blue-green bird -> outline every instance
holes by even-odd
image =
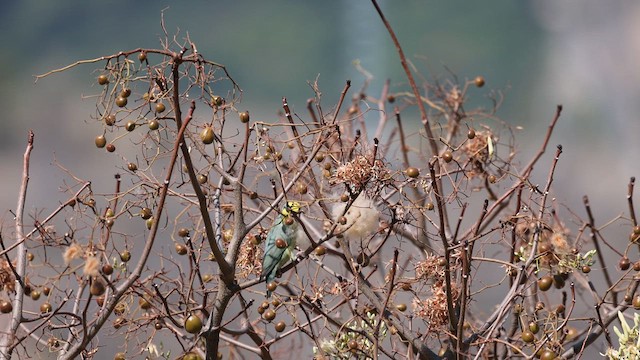
[[[266,279],[267,284],[273,282],[279,269],[289,261],[293,256],[293,251],[296,245],[296,239],[298,235],[298,223],[293,217],[301,212],[300,205],[297,201],[288,201],[278,215],[268,233],[266,238],[264,256],[262,266],[262,279]],[[271,291],[267,290],[267,298],[271,296]]]

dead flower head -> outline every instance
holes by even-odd
[[[439,280],[431,286],[431,296],[424,300],[416,298],[413,301],[413,306],[415,315],[429,322],[429,324],[432,330],[440,329],[448,325],[449,319],[449,315],[447,307],[447,296],[445,283],[443,280]],[[452,302],[456,304],[460,294],[459,286],[454,281],[451,285],[451,294]]]
[[[9,262],[3,259],[0,262],[0,290],[4,290],[3,289],[9,293],[15,293],[15,278]]]
[[[63,255],[63,257],[64,261],[67,266],[71,263],[72,260],[79,258],[83,255],[83,251],[82,247],[78,244],[76,243],[72,243],[66,250]]]
[[[495,141],[493,133],[487,130],[477,132],[474,138],[466,141],[462,149],[466,156],[466,157],[470,159],[474,165],[473,169],[468,176],[480,175],[479,174],[483,173],[483,165],[487,164],[491,159],[491,152],[495,145]]]
[[[84,266],[83,272],[85,276],[91,277],[99,275],[99,271],[100,261],[97,257],[93,256],[88,256],[86,259]]]
[[[249,277],[249,275],[254,274],[259,275],[262,271],[262,261],[263,253],[262,246],[259,245],[250,240],[245,240],[240,248],[237,265],[237,276],[241,279],[245,279]]]
[[[353,160],[338,167],[331,179],[331,184],[346,183],[354,192],[364,190],[371,181],[374,187],[378,187],[387,184],[391,179],[390,173],[383,162],[379,159],[372,161],[363,155],[357,155]]]
[[[445,274],[446,260],[441,256],[434,254],[427,254],[425,259],[416,263],[415,266],[415,276],[417,280],[424,280],[422,281],[432,280],[439,281],[444,278]],[[462,253],[458,248],[450,253],[449,258],[449,265],[452,270],[458,267]]]

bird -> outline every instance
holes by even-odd
[[[295,201],[287,201],[276,218],[268,233],[266,238],[261,278],[266,280],[267,284],[273,282],[280,268],[290,260],[293,256],[293,251],[296,245],[299,223],[292,217],[298,215],[301,211],[300,204]],[[270,298],[272,292],[267,289],[267,298]]]

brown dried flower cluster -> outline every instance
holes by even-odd
[[[432,331],[436,331],[444,327],[448,324],[449,320],[447,304],[447,293],[444,280],[441,279],[435,282],[431,287],[431,296],[424,300],[414,298],[412,305],[413,305],[415,315],[429,322]],[[457,303],[460,293],[459,286],[454,282],[451,283],[451,299],[454,304]]]
[[[415,265],[416,280],[424,280],[444,278],[445,274],[445,266],[438,263],[443,258],[434,254],[427,255],[425,260],[417,262]]]
[[[560,224],[556,224],[551,227],[547,226],[542,226],[539,237],[538,244],[536,251],[538,258],[537,265],[542,269],[554,270],[557,273],[567,273],[572,271],[572,267],[567,265],[575,263],[575,252],[569,241],[569,230]],[[532,243],[536,222],[530,218],[525,218],[516,225],[516,233],[521,243],[520,247],[527,254]],[[515,251],[521,251],[519,248]]]
[[[251,241],[244,241],[240,249],[238,258],[237,275],[239,279],[246,279],[252,274],[259,276],[262,271],[262,261],[263,253],[262,246],[258,245]]]
[[[331,184],[345,183],[355,192],[362,191],[372,182],[373,188],[378,188],[390,182],[391,180],[391,175],[384,162],[378,159],[372,161],[363,155],[357,155],[353,160],[337,168],[331,180]]]
[[[15,293],[15,278],[9,262],[3,259],[4,260],[0,260],[0,286],[1,286],[0,290],[4,290],[10,293]]]
[[[473,164],[473,169],[469,172],[468,176],[472,177],[484,173],[483,166],[490,161],[489,144],[489,139],[495,143],[492,132],[488,130],[477,131],[474,138],[467,140],[462,148],[463,151]]]

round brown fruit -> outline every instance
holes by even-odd
[[[177,243],[176,245],[175,243],[175,248],[176,252],[180,255],[184,255],[187,254],[188,251],[186,246],[182,244]]]
[[[118,96],[115,101],[116,105],[119,107],[124,107],[126,106],[128,102],[127,98],[122,96]]]
[[[120,256],[121,261],[126,262],[127,262],[131,259],[131,255],[130,251],[126,250],[124,250],[119,254]]]
[[[166,110],[166,106],[161,102],[158,102],[155,107],[155,111],[158,113],[161,113],[165,111]]]
[[[109,83],[109,80],[107,76],[103,74],[98,76],[97,81],[99,85],[105,85]]]
[[[137,170],[138,168],[136,164],[134,163],[128,163],[127,166],[128,169],[133,172]]]
[[[277,287],[277,283],[275,282],[269,282],[267,285],[267,290],[271,292],[275,291]]]
[[[481,76],[477,76],[474,80],[475,85],[478,87],[483,87],[485,85],[485,81],[484,77]]]
[[[353,339],[349,341],[348,344],[349,349],[354,350],[356,350],[358,347],[358,342],[355,340]]]
[[[134,130],[136,126],[136,123],[133,121],[128,121],[125,126],[125,129],[130,132]]]
[[[181,237],[185,237],[189,236],[190,230],[186,228],[180,228],[178,231],[178,235]]]
[[[146,60],[147,59],[147,55],[145,51],[141,51],[138,55],[138,58],[140,62],[142,62]]]
[[[522,332],[521,336],[522,340],[526,343],[531,343],[535,340],[535,336],[534,335],[531,331],[527,330],[526,330]]]
[[[636,295],[636,297],[635,295],[632,301],[632,304],[635,309],[640,309],[640,295]]]
[[[103,284],[102,280],[96,279],[94,279],[91,284],[90,291],[91,295],[95,296],[99,296],[104,294],[106,289],[104,284]]]
[[[218,96],[213,96],[212,99],[212,103],[217,106],[221,106],[223,103],[224,99],[222,97]]]
[[[554,351],[547,349],[542,351],[540,358],[542,360],[551,360],[556,359],[557,356]]]
[[[30,295],[32,299],[32,300],[36,301],[39,300],[40,296],[41,296],[41,292],[38,290],[33,290]]]
[[[42,292],[45,296],[49,296],[51,289],[49,287],[45,286],[44,288],[43,286]]]
[[[406,175],[411,178],[417,178],[420,174],[420,170],[414,167],[408,167],[405,171]]]
[[[620,269],[624,271],[629,269],[630,265],[630,260],[628,259],[629,258],[625,256],[621,258],[618,265]]]
[[[443,160],[447,163],[451,162],[453,160],[453,156],[451,152],[449,151],[445,151],[442,155]]]
[[[113,272],[113,266],[109,264],[106,264],[102,266],[102,270],[103,274],[107,275],[111,275]]]
[[[276,312],[272,309],[267,309],[262,316],[264,319],[270,322],[275,319],[276,315]]]
[[[546,291],[550,289],[553,284],[553,277],[549,275],[546,275],[544,276],[538,280],[538,286],[541,291]]]
[[[152,210],[149,208],[145,207],[143,208],[142,208],[140,212],[140,216],[145,220],[150,219],[152,215]]]
[[[206,183],[208,179],[206,175],[202,174],[200,174],[197,176],[197,180],[199,184],[204,184]]]
[[[306,194],[308,192],[308,188],[306,184],[302,183],[298,183],[297,186],[297,192],[302,195]]]
[[[115,145],[111,143],[106,146],[106,150],[109,152],[114,152],[116,149]]]
[[[11,301],[3,300],[1,301],[0,302],[0,312],[5,314],[8,313],[12,312],[13,309]]]
[[[536,321],[531,321],[528,325],[529,329],[532,333],[537,334],[539,331],[539,326]]]
[[[553,280],[554,286],[558,289],[563,289],[566,284],[566,279],[563,275],[557,274],[553,276]]]
[[[46,302],[42,304],[41,304],[40,308],[40,312],[43,313],[48,313],[52,311],[52,307],[50,303]]]
[[[213,130],[210,126],[206,126],[202,131],[200,135],[201,139],[204,144],[209,144],[213,143],[214,139],[214,134]]]
[[[276,333],[277,332],[283,332],[285,330],[286,326],[285,322],[283,321],[279,321],[275,326]]]
[[[469,129],[469,130],[467,134],[468,139],[472,139],[475,138],[476,134],[474,129],[473,128]]]
[[[240,121],[243,123],[248,123],[250,120],[250,116],[248,111],[243,111],[245,112],[240,112],[239,115]]]
[[[152,130],[158,130],[159,128],[159,122],[156,120],[151,120],[148,124],[149,129]]]
[[[105,124],[109,126],[113,126],[115,124],[116,120],[116,116],[113,114],[108,114],[104,119]]]
[[[287,246],[287,245],[286,241],[281,238],[277,238],[275,242],[277,248],[282,249],[286,248]]]
[[[182,358],[182,360],[201,360],[200,356],[198,354],[191,352],[187,352]]]
[[[321,256],[325,255],[327,250],[325,246],[321,245],[319,245],[315,250],[316,255]]]
[[[397,304],[396,307],[397,310],[402,312],[406,311],[407,307],[407,305],[403,303],[399,304]]]
[[[199,333],[202,328],[202,321],[198,316],[191,314],[186,319],[184,325],[185,330],[189,333],[194,334]]]
[[[104,135],[100,135],[95,138],[95,144],[98,148],[102,148],[105,147],[106,143],[106,139]]]

